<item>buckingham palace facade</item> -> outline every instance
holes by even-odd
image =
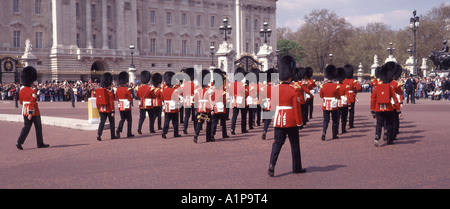
[[[134,45],[133,62],[138,73],[143,70],[158,72],[173,71],[177,72],[186,67],[198,66],[209,67],[213,59],[210,49],[211,44],[217,48],[225,40],[219,29],[223,19],[228,18],[233,29],[227,40],[232,44],[238,56],[242,54],[256,54],[264,41],[259,32],[265,20],[271,28],[276,29],[276,0],[0,0],[2,7],[0,15],[0,58],[5,56],[20,57],[24,54],[26,39],[32,44],[32,53],[38,57],[37,68],[40,81],[63,80],[88,80],[107,71],[117,75],[120,71],[127,70],[132,62],[130,45]],[[276,47],[275,35],[269,39],[267,44]]]

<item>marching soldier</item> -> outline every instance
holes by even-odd
[[[399,124],[400,120],[399,119],[401,116],[401,109],[403,105],[403,98],[404,100],[403,91],[403,82],[399,81],[399,79],[403,70],[399,65],[396,65],[395,70],[395,72],[393,76],[393,80],[389,84],[394,88],[395,92],[395,95],[399,103],[394,105],[394,119],[393,123],[394,129],[394,136],[393,140],[397,140],[397,135],[399,132]],[[387,133],[386,136],[387,138]]]
[[[349,86],[350,88],[348,92],[348,96],[347,98],[348,102],[349,116],[349,128],[354,128],[354,119],[355,105],[357,92],[361,92],[361,87],[353,77],[354,70],[352,65],[348,64],[347,63],[344,67],[346,76],[346,78],[342,83]]]
[[[207,123],[206,128],[206,142],[210,142],[215,141],[212,137],[211,132],[211,127],[212,123],[211,120],[212,116],[211,95],[215,92],[209,88],[209,84],[211,79],[209,70],[204,69],[201,73],[202,77],[202,89],[196,89],[194,93],[194,102],[197,109],[197,117],[198,121],[196,129],[196,133],[193,140],[197,144],[198,137],[203,124],[206,120]]]
[[[139,104],[140,114],[138,126],[138,131],[137,129],[138,134],[142,134],[142,126],[147,114],[148,114],[149,118],[149,127],[150,133],[155,133],[154,126],[154,113],[153,100],[156,98],[152,89],[154,88],[148,85],[152,76],[150,72],[145,70],[141,72],[140,77],[142,85],[138,88],[137,92],[137,96],[140,100]]]
[[[249,133],[246,129],[247,117],[247,112],[245,107],[246,105],[246,101],[245,101],[248,95],[248,91],[246,91],[245,87],[245,83],[241,82],[244,78],[244,70],[240,67],[235,70],[234,77],[235,81],[231,84],[231,86],[230,90],[232,94],[232,98],[231,105],[233,107],[233,111],[231,125],[231,134],[235,136],[235,128],[238,114],[240,109],[241,119],[241,132],[244,133]]]
[[[352,88],[348,85],[342,83],[346,78],[346,76],[345,69],[341,67],[337,69],[338,73],[337,79],[338,81],[338,91],[339,95],[338,104],[338,128],[339,126],[339,118],[341,122],[341,133],[347,133],[346,128],[348,113],[348,105],[349,89]]]
[[[302,168],[301,159],[299,139],[299,133],[298,126],[302,125],[301,111],[299,108],[299,96],[297,90],[291,84],[293,76],[293,72],[296,66],[295,59],[291,56],[285,56],[280,59],[279,70],[279,77],[281,84],[272,89],[275,94],[275,98],[272,98],[272,107],[275,108],[274,125],[275,126],[274,135],[275,140],[272,146],[272,150],[269,164],[268,175],[272,177],[274,176],[274,168],[278,159],[279,154],[287,136],[289,139],[291,147],[292,159],[292,168],[294,173],[302,173],[306,172],[306,169]]]
[[[100,123],[98,128],[97,139],[99,141],[103,140],[101,138],[106,120],[108,118],[110,125],[111,139],[118,139],[115,135],[115,120],[114,115],[115,111],[114,100],[114,95],[112,91],[107,89],[111,87],[113,78],[111,73],[107,72],[102,75],[100,84],[102,88],[95,89],[96,98],[96,103],[100,116]]]
[[[316,88],[317,87],[316,82],[313,78],[312,80],[313,73],[313,69],[310,67],[306,67],[307,72],[305,76],[306,77],[307,85],[307,86],[311,93],[309,98],[307,98],[306,104],[307,102],[307,107],[309,115],[309,119],[312,119],[314,103],[314,88]]]
[[[251,79],[250,78],[248,87],[249,95],[247,98],[247,102],[249,106],[248,110],[249,112],[249,129],[253,129],[255,125],[256,125],[260,126],[261,114],[261,108],[259,104],[259,76],[260,70],[256,68],[252,68],[250,72],[250,74],[254,74],[256,76],[256,80]]]
[[[393,76],[391,75],[396,72],[396,68],[402,68],[394,62],[389,62],[381,67],[380,72],[380,76],[381,82],[375,88],[372,93],[370,103],[370,109],[372,114],[376,116],[377,122],[376,129],[376,133],[374,143],[375,146],[378,146],[381,133],[381,130],[384,124],[387,133],[387,145],[393,144],[394,134],[393,118],[394,116],[394,106],[398,104],[397,96],[396,98],[395,94],[395,90],[390,84]]]
[[[133,99],[131,93],[131,89],[126,86],[129,82],[129,75],[127,72],[123,71],[118,75],[118,83],[119,87],[116,92],[116,98],[118,101],[118,107],[120,114],[121,119],[119,123],[118,128],[116,132],[116,136],[120,139],[120,133],[122,132],[125,119],[127,122],[127,137],[134,137],[131,130],[132,130],[132,112],[131,103]]]
[[[266,135],[268,131],[268,128],[272,120],[273,116],[273,111],[271,111],[271,101],[272,87],[271,77],[274,72],[275,74],[275,70],[274,68],[270,68],[265,72],[263,73],[267,75],[267,79],[265,83],[262,83],[260,91],[261,93],[261,103],[264,117],[263,118],[263,122],[264,126],[263,129],[262,140],[266,140]]]
[[[164,75],[164,79],[166,87],[163,89],[162,94],[162,101],[164,101],[164,124],[163,129],[162,138],[167,139],[166,135],[168,132],[170,120],[172,123],[174,130],[174,137],[181,137],[181,135],[179,135],[179,103],[179,97],[178,89],[177,91],[173,82],[172,84],[172,79],[175,74],[175,73],[171,71],[167,71]]]
[[[194,123],[194,132],[197,124],[196,114],[194,106],[194,94],[195,86],[194,82],[195,76],[195,69],[193,68],[187,68],[184,72],[189,76],[189,80],[184,80],[182,85],[180,89],[182,91],[184,104],[184,111],[183,132],[184,134],[188,134],[187,129],[189,124],[189,120],[192,115],[192,120]]]
[[[213,140],[216,133],[217,127],[219,121],[220,119],[220,124],[222,128],[222,138],[230,138],[227,134],[226,125],[226,105],[225,107],[226,102],[225,79],[224,74],[226,73],[219,69],[215,69],[213,70],[214,80],[214,85],[213,89],[214,91],[212,99],[212,105],[213,107],[212,112],[215,114],[212,114],[212,138]]]
[[[320,97],[323,98],[322,111],[323,109],[323,132],[321,138],[322,141],[325,141],[325,137],[330,119],[330,115],[331,113],[332,125],[332,131],[333,139],[338,139],[339,137],[337,136],[338,132],[338,110],[337,101],[339,98],[338,87],[333,81],[337,76],[337,68],[333,65],[328,65],[325,70],[324,75],[327,80],[322,86],[320,92]]]
[[[153,118],[154,122],[157,118],[157,122],[158,130],[162,130],[162,110],[163,106],[162,101],[162,91],[166,86],[165,84],[162,88],[161,86],[163,78],[161,74],[157,73],[155,73],[152,77],[151,81],[152,85],[152,90],[155,96],[155,98],[153,101],[153,114],[154,114]],[[151,123],[154,125],[155,123],[156,122]]]
[[[41,119],[38,105],[37,100],[37,91],[35,88],[37,84],[37,73],[35,67],[28,66],[23,69],[22,74],[23,87],[20,89],[19,96],[19,103],[23,106],[22,110],[22,114],[24,119],[24,125],[18,138],[16,146],[19,150],[23,150],[22,144],[23,144],[28,135],[32,125],[34,124],[36,133],[37,147],[40,148],[45,148],[50,146],[48,144],[44,144],[43,139]]]

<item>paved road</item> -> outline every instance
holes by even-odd
[[[194,189],[200,188],[217,189],[266,189],[345,188],[450,188],[450,148],[448,123],[450,102],[418,100],[416,105],[405,105],[402,118],[399,139],[394,146],[373,147],[375,121],[369,113],[369,94],[360,93],[356,109],[356,127],[336,140],[331,140],[331,129],[328,130],[327,141],[321,141],[322,113],[320,109],[320,99],[315,100],[314,117],[305,129],[300,132],[302,162],[308,173],[294,175],[291,171],[291,159],[289,142],[283,147],[276,167],[274,179],[266,175],[273,138],[273,127],[268,135],[269,140],[264,141],[260,139],[262,127],[257,127],[249,133],[237,135],[225,140],[218,138],[216,142],[206,143],[204,133],[199,138],[199,144],[194,144],[192,140],[193,135],[192,124],[188,135],[174,139],[170,128],[168,139],[162,139],[159,131],[155,134],[145,133],[130,139],[109,140],[109,131],[104,132],[104,141],[99,142],[95,139],[96,131],[84,131],[48,126],[44,126],[44,141],[50,144],[51,148],[37,149],[34,130],[32,130],[24,145],[25,150],[20,151],[14,146],[23,124],[11,122],[0,122],[0,188],[144,188],[157,189],[161,188]],[[39,103],[42,115],[87,119],[87,103],[77,103],[77,108],[71,108],[69,103],[47,103]],[[0,101],[0,114],[19,114],[20,110],[12,108],[13,103]],[[137,127],[138,115],[135,107],[133,130]],[[147,127],[148,121],[143,126]]]

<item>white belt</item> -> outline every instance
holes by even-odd
[[[279,110],[289,110],[294,108],[291,106],[277,106],[276,109]]]
[[[353,93],[353,91],[348,91],[348,93]]]
[[[199,100],[199,102],[209,102],[209,100]]]
[[[324,97],[324,100],[335,100],[337,98],[333,97]]]

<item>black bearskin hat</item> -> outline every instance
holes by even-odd
[[[22,77],[22,79],[23,85],[28,87],[31,86],[32,83],[37,80],[37,72],[35,68],[31,66],[28,66],[23,69],[21,77]]]
[[[291,56],[290,55],[286,55],[282,57],[279,62],[278,69],[279,77],[280,81],[284,81],[290,79],[288,78],[292,78],[294,74],[293,75],[294,70],[296,67],[296,63],[295,59]]]
[[[184,70],[184,74],[185,72],[189,77],[192,82],[194,81],[195,77],[195,69],[193,68],[188,68]]]
[[[349,79],[352,79],[353,78],[354,70],[353,66],[350,64],[346,64],[344,67],[345,73],[345,77]]]
[[[176,83],[172,83],[172,79],[175,74],[173,71],[166,71],[164,74],[164,81],[167,86],[171,86],[175,84]],[[152,77],[152,83],[155,87],[156,86],[160,84],[161,84],[162,80],[163,79],[161,74],[157,73],[156,73],[152,76],[157,78],[153,79]]]
[[[300,67],[301,68],[296,68],[295,73],[293,77],[293,81],[299,81],[303,80],[306,76],[307,72],[306,68]]]
[[[343,83],[343,79],[344,81],[347,77],[346,71],[347,72],[345,69],[345,66],[344,68],[340,67],[338,68],[337,69],[337,79],[341,85]]]
[[[118,78],[118,85],[124,85],[128,83],[129,81],[129,76],[128,72],[124,71],[123,71],[119,73]]]
[[[381,67],[380,72],[380,78],[383,83],[387,83],[386,84],[391,82],[394,74],[396,73],[396,68],[397,63],[393,62],[387,62]]]
[[[211,74],[209,70],[205,69],[204,68],[201,72],[202,78],[202,84],[200,85],[204,86],[208,86],[210,84],[211,80]]]
[[[261,72],[262,71],[258,68],[253,68],[250,70],[250,74],[251,73],[255,74],[256,78],[256,81],[258,84],[259,80],[259,75]]]
[[[313,75],[313,69],[310,67],[306,67],[306,73],[305,77],[309,79],[311,79]]]
[[[272,81],[271,77],[272,79],[272,74],[276,73],[274,68],[270,68],[264,73],[267,73],[267,82],[271,82]]]
[[[399,65],[397,64],[396,70],[392,78],[394,80],[398,80],[400,78],[403,71],[403,68]]]
[[[214,76],[220,76],[218,77],[213,77],[214,85],[216,87],[220,87],[224,85],[225,85],[224,82],[224,73],[221,69],[217,68],[216,67],[213,71]],[[220,81],[216,80],[218,79],[222,79]]]
[[[162,83],[163,79],[161,74],[159,73],[154,73],[151,78],[151,84],[155,87],[157,87]]]
[[[377,68],[376,66],[375,72],[375,76],[376,78],[380,78],[380,72],[381,68],[379,65]]]
[[[337,78],[337,70],[335,66],[333,65],[328,65],[325,69],[324,73],[324,77],[328,79],[329,80],[333,80]]]
[[[146,70],[145,70],[141,72],[140,77],[141,83],[146,84],[148,84],[149,83],[152,76],[150,72]]]
[[[112,85],[113,77],[111,73],[107,72],[105,73],[101,76],[100,83],[101,87],[106,88],[110,87]]]
[[[236,81],[240,81],[244,78],[245,70],[243,68],[239,67],[235,70],[234,75],[234,80]]]

